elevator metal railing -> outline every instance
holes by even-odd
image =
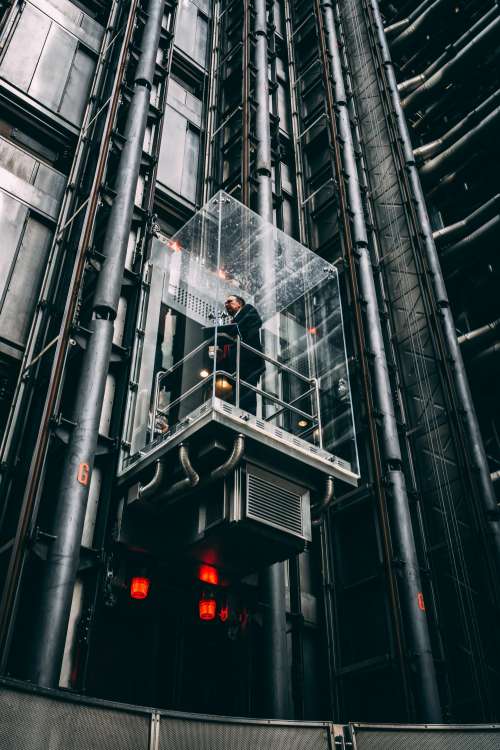
[[[245,408],[245,400],[242,396],[242,390],[247,398],[251,394],[255,394],[255,398],[259,397],[262,417],[267,422],[281,421],[279,426],[286,431],[292,431],[297,436],[322,448],[322,434],[319,380],[314,377],[307,377],[292,367],[254,348],[237,337],[236,341],[225,334],[218,334],[201,343],[167,370],[161,370],[156,374],[151,421],[151,437],[155,441],[160,437],[167,437],[172,424],[172,413],[175,420],[187,419],[190,407],[181,415],[181,406],[195,396],[202,402],[215,396],[231,402],[237,407]],[[264,371],[266,362],[274,368],[276,373],[272,380],[279,394],[286,392],[285,381],[296,380],[295,392],[287,399],[270,391],[268,385],[259,387],[259,369]],[[251,373],[242,374],[242,350],[261,362],[261,367]],[[221,342],[234,349],[234,360],[229,367],[222,362],[217,362],[217,351],[222,349]],[[177,387],[181,392],[165,406],[161,405],[163,391]],[[204,365],[200,375],[197,369],[200,359],[215,362],[211,370]],[[183,378],[184,387],[178,381],[178,374],[185,373],[186,368],[191,377]],[[298,382],[306,386],[307,390],[296,394]],[[296,417],[297,428],[291,426],[291,415]],[[278,407],[274,412],[269,407],[269,403]]]

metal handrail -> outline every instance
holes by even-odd
[[[292,368],[286,365],[271,357],[263,352],[258,350],[241,340],[240,341],[240,345],[244,348],[258,355],[264,359],[264,360],[268,361],[289,372],[305,382],[309,384],[316,380],[313,378],[308,378]]]
[[[303,411],[297,408],[282,400],[270,393],[250,384],[247,381],[241,380],[241,384],[266,398],[278,403],[284,407],[291,410],[299,415],[304,417],[313,421],[317,421],[319,426],[319,419],[317,419],[317,415],[313,415]],[[228,376],[232,379],[235,377]]]
[[[262,397],[280,405],[282,408],[272,415],[266,418],[266,422],[282,414],[287,409],[298,415],[310,420],[319,427],[320,448],[322,443],[320,413],[319,384],[316,378],[308,378],[287,365],[244,342],[239,335],[234,339],[224,333],[219,334],[219,338],[226,338],[236,344],[236,373],[230,373],[224,370],[214,369],[209,377],[205,378],[191,387],[164,408],[158,406],[160,386],[161,382],[205,347],[217,341],[217,333],[197,346],[178,362],[167,370],[159,371],[156,375],[155,391],[153,403],[151,431],[154,436],[154,428],[158,414],[166,415],[170,410],[211,381],[213,386],[217,375],[223,375],[235,383],[235,398],[236,406],[239,407],[241,386],[246,387]],[[255,355],[298,378],[312,387],[289,402],[284,401],[273,394],[249,383],[240,377],[242,347]],[[296,401],[315,393],[316,409],[316,415],[306,412],[293,405]]]
[[[310,395],[311,394],[316,392],[316,386],[313,386],[312,388],[296,397],[289,402],[287,402],[287,405],[292,405],[297,401]],[[284,408],[280,409],[280,410],[269,416],[264,418],[264,421],[269,421],[280,415],[284,410]]]

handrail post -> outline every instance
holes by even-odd
[[[316,415],[318,430],[318,436],[319,446],[322,450],[323,446],[322,428],[321,419],[321,408],[320,404],[319,383],[319,378],[314,378],[315,393],[316,403],[316,409],[317,411]]]
[[[241,340],[239,334],[236,340],[236,385],[235,404],[237,408],[239,408],[240,398],[240,367],[241,345]]]

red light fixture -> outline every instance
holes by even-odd
[[[219,612],[219,617],[221,621],[221,622],[225,622],[228,620],[229,616],[229,608],[227,605],[223,607],[222,606]]]
[[[208,565],[200,565],[199,572],[199,580],[205,583],[213,585],[218,585],[219,581],[219,577],[218,570],[212,566]]]
[[[311,327],[309,327],[308,330],[309,334],[314,335],[317,333],[317,328],[313,326]]]
[[[146,599],[149,593],[150,585],[151,582],[149,578],[145,577],[134,576],[131,580],[130,589],[130,594],[131,598],[141,600]]]
[[[199,602],[198,608],[199,610],[199,618],[204,621],[210,621],[215,619],[216,615],[217,604],[215,598],[207,598],[203,595]]]

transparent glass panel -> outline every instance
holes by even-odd
[[[223,401],[236,407],[239,417],[280,435],[285,434],[326,454],[344,460],[357,475],[358,465],[337,272],[331,265],[223,192],[216,195],[170,240],[155,239],[148,273],[149,293],[144,305],[143,338],[135,356],[134,390],[124,438],[131,446],[124,468],[163,440],[167,440],[188,424],[205,404],[219,408]]]

